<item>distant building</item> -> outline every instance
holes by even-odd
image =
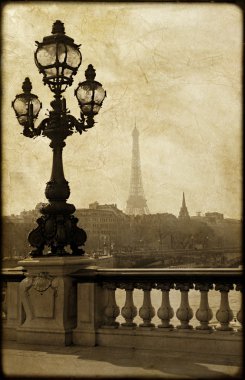
[[[22,216],[19,215],[3,216],[2,219],[2,252],[3,266],[13,266],[10,262],[12,259],[15,267],[16,267],[18,259],[24,258],[28,253],[30,251],[30,247],[27,238],[28,234],[33,227],[33,223],[25,220]]]
[[[114,249],[125,244],[126,246],[126,238],[129,228],[129,217],[120,210],[118,209],[116,204],[109,204],[101,205],[97,202],[89,204],[89,208],[79,209],[76,210],[76,215],[79,220],[79,225],[86,231],[87,235],[86,249],[100,251],[106,254],[110,253]]]
[[[189,213],[187,207],[186,208],[185,195],[183,191],[183,194],[182,205],[180,209],[178,218],[182,220],[189,220],[190,218]]]
[[[205,213],[205,221],[211,223],[216,223],[223,222],[224,218],[224,215],[220,213],[216,212],[209,212]]]
[[[127,215],[117,208],[117,204],[105,204],[101,205],[97,202],[90,203],[88,208],[78,209],[75,213],[79,220],[79,225],[87,232],[87,240],[85,244],[85,252],[93,254],[104,255],[126,252],[133,256],[137,252],[145,253],[164,252],[171,250],[196,250],[200,252],[205,249],[231,249],[231,252],[241,247],[242,235],[241,220],[227,219],[221,213],[209,212],[195,216],[190,218],[183,193],[183,199],[178,218],[172,214],[164,213],[136,215]],[[2,257],[6,260],[15,260],[25,257],[31,251],[27,238],[29,232],[37,226],[36,219],[40,214],[38,210],[41,205],[40,203],[34,210],[24,211],[17,215],[6,216],[2,217],[3,231]],[[190,223],[182,223],[190,219]]]

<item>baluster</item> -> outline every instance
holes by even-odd
[[[179,319],[181,324],[176,327],[179,329],[191,329],[194,327],[191,325],[189,325],[189,321],[192,319],[193,315],[193,310],[190,308],[188,296],[189,289],[193,289],[193,284],[188,282],[189,283],[176,283],[176,287],[175,285],[176,290],[180,290],[181,294],[181,301],[180,306],[177,310],[176,315],[178,319]]]
[[[213,284],[209,283],[196,283],[195,285],[195,289],[200,291],[200,304],[198,309],[195,314],[197,319],[200,323],[201,324],[195,328],[198,330],[212,330],[212,326],[209,325],[209,321],[212,319],[213,315],[212,311],[209,306],[208,297],[208,293],[210,289],[213,289]]]
[[[169,295],[169,293],[170,289],[174,288],[174,284],[169,282],[165,282],[167,283],[157,283],[156,288],[161,290],[162,292],[162,302],[160,307],[157,312],[158,317],[161,319],[161,324],[157,326],[160,328],[166,328],[170,329],[173,328],[173,325],[169,323],[171,318],[173,318],[174,314],[174,311],[170,304]]]
[[[117,287],[115,283],[103,283],[103,287],[107,289],[108,295],[108,302],[106,307],[104,310],[104,314],[106,318],[106,321],[104,325],[106,327],[113,328],[117,328],[120,324],[114,320],[118,317],[119,313],[120,315],[120,310],[117,304],[116,305],[115,292]]]
[[[133,296],[134,284],[132,283],[120,283],[120,288],[125,290],[126,292],[126,296],[125,303],[122,309],[121,310],[121,314],[124,318],[126,322],[122,323],[121,326],[125,327],[129,327],[131,328],[136,326],[137,324],[133,322],[133,320],[137,314],[137,309],[134,304],[133,300]]]
[[[153,287],[153,283],[137,283],[136,287],[143,290],[144,294],[142,307],[139,310],[139,315],[143,320],[143,324],[142,322],[139,326],[144,328],[149,327],[155,327],[155,326],[151,321],[152,319],[155,315],[155,310],[152,305],[151,302],[151,297],[150,293]]]
[[[241,301],[241,306],[237,314],[237,319],[238,321],[241,325],[242,326],[238,328],[238,331],[242,331],[243,329],[242,325],[243,321],[242,320],[243,318],[242,313],[243,315],[242,308],[242,298]],[[236,291],[240,291],[242,294],[242,284],[240,283],[236,285]]]
[[[234,329],[229,325],[233,318],[233,313],[231,309],[230,309],[228,296],[229,290],[233,290],[233,284],[216,283],[215,287],[215,291],[216,290],[220,291],[221,296],[220,307],[216,314],[217,319],[220,324],[220,326],[216,327],[217,330],[224,331],[229,331]]]

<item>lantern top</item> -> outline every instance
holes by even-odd
[[[89,64],[85,72],[85,77],[87,81],[92,81],[94,80],[96,76],[96,72],[92,64]]]
[[[39,46],[40,46],[54,43],[59,42],[78,48],[82,45],[80,43],[79,45],[74,43],[74,39],[66,35],[65,30],[64,23],[59,20],[56,20],[53,24],[52,28],[51,35],[43,37],[43,41],[41,43],[37,41],[35,41],[38,47]]]
[[[16,95],[16,98],[24,98],[29,100],[30,99],[38,98],[38,96],[34,94],[31,93],[32,88],[32,84],[29,78],[30,77],[26,77],[22,85],[22,87],[23,93]]]
[[[64,23],[59,20],[57,20],[53,23],[52,30],[52,34],[65,34],[65,32]]]
[[[32,88],[32,84],[29,78],[30,77],[26,77],[22,85],[23,92],[26,94],[29,94],[31,92]]]

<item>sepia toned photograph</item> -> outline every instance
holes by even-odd
[[[242,124],[243,10],[237,4],[212,2],[130,2],[14,1],[3,3],[1,10],[1,67],[2,101],[1,105],[2,193],[2,247],[1,270],[2,370],[5,377],[106,378],[241,379],[243,375],[242,288],[243,259],[242,252]]]

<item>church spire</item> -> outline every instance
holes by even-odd
[[[185,197],[185,195],[183,191],[182,205],[180,209],[178,218],[184,220],[184,219],[189,220],[190,218],[186,204]]]

